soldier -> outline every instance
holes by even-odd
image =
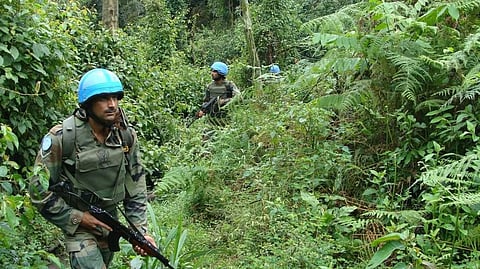
[[[269,73],[275,74],[279,74],[280,72],[281,71],[279,66],[275,64],[272,64],[270,67],[269,71],[271,72]]]
[[[197,112],[197,119],[207,114],[211,116],[210,120],[214,125],[225,126],[225,121],[221,118],[225,118],[226,115],[225,110],[221,110],[227,103],[231,101],[233,97],[240,93],[236,85],[231,81],[226,79],[228,72],[228,67],[225,63],[221,62],[214,62],[211,66],[211,72],[212,82],[207,86],[203,100],[202,110]]]
[[[280,73],[281,73],[281,71],[280,67],[276,64],[272,64],[270,67],[269,72],[270,70],[270,74],[268,77],[266,81],[266,83],[276,83],[281,81],[284,79]]]
[[[118,105],[124,94],[122,83],[114,73],[105,69],[93,69],[82,76],[78,89],[78,98],[79,106],[69,118],[53,128],[44,136],[34,165],[47,172],[48,179],[42,179],[40,172],[32,177],[29,188],[32,203],[37,207],[42,216],[62,230],[65,236],[65,245],[69,255],[71,268],[108,268],[114,253],[108,249],[107,235],[113,229],[94,217],[86,210],[85,201],[96,206],[103,208],[118,219],[118,204],[122,203],[125,215],[145,236],[147,240],[155,246],[154,239],[147,234],[146,206],[147,202],[145,176],[145,172],[141,162],[137,136],[133,128],[129,126],[125,115]],[[54,189],[60,182],[69,187],[71,196]],[[145,256],[146,252],[135,246],[136,253]]]
[[[270,85],[275,84],[282,81],[284,79],[280,73],[281,73],[281,69],[280,69],[279,65],[275,64],[271,64],[269,68],[269,72],[261,75],[257,78],[256,79],[264,85]]]

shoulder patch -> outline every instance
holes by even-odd
[[[49,151],[52,145],[52,139],[49,134],[48,134],[43,137],[41,147],[43,152],[45,152]]]

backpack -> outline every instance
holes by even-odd
[[[227,98],[232,98],[233,96],[233,88],[231,82],[229,82],[225,85],[227,92]]]

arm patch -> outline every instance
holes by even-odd
[[[49,153],[52,146],[52,139],[49,134],[48,134],[43,137],[41,145],[42,153],[42,157],[48,154]]]

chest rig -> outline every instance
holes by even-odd
[[[73,186],[73,191],[84,200],[90,203],[106,209],[113,208],[116,204],[124,199],[126,195],[126,186],[132,184],[132,178],[130,174],[130,152],[133,142],[133,136],[129,129],[124,130],[116,128],[113,129],[103,144],[101,144],[94,140],[88,123],[74,116],[71,116],[64,120],[62,124],[63,129],[62,140],[62,156],[63,168],[62,176],[67,177],[62,179],[70,182]],[[71,205],[80,209],[81,205]]]
[[[208,86],[209,98],[219,97],[222,98],[232,98],[233,96],[233,88],[230,81],[224,81],[222,85],[217,85],[214,83],[212,83]]]

